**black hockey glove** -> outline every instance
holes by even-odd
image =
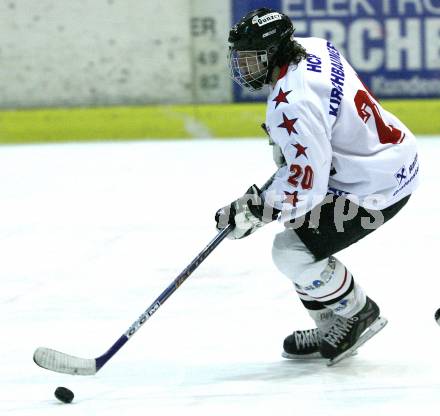
[[[228,238],[233,239],[239,239],[249,235],[264,225],[276,219],[280,211],[273,208],[265,204],[261,197],[261,192],[256,185],[252,185],[247,191],[245,195],[233,202],[229,205],[218,210],[215,216],[216,226],[219,231],[231,224],[235,226],[233,230],[229,233]]]

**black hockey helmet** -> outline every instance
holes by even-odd
[[[275,11],[269,8],[260,8],[250,12],[246,15],[236,24],[231,29],[229,35],[229,65],[232,79],[240,85],[246,87],[252,91],[261,89],[263,85],[269,83],[272,72],[274,67],[281,64],[282,57],[285,47],[290,41],[294,31],[292,23],[289,17],[284,14]]]

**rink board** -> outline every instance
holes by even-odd
[[[188,105],[93,108],[43,109],[12,111],[0,111],[0,143],[25,143],[141,139],[200,138],[254,137],[265,136],[259,127],[265,118],[265,105],[258,103],[236,104]],[[383,101],[384,107],[395,114],[416,134],[440,134],[440,100],[412,100],[410,101]]]

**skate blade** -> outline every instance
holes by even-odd
[[[284,351],[281,354],[283,358],[284,358],[292,360],[300,360],[298,361],[305,360],[310,360],[308,359],[314,360],[319,359],[323,359],[323,358],[319,351],[309,354],[300,355],[290,354]]]
[[[350,357],[356,354],[358,348],[370,339],[384,328],[388,322],[386,318],[382,317],[378,317],[366,330],[361,336],[355,344],[350,348],[334,358],[329,360],[327,363],[327,366],[332,366],[340,362],[345,359]]]
[[[291,360],[301,361],[314,360],[323,360],[324,358],[319,351],[311,354],[304,355],[300,355],[290,354],[283,351],[281,354],[282,357]],[[357,355],[358,351],[353,351],[352,356]]]

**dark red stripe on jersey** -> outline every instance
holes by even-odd
[[[288,65],[286,64],[281,66],[279,76],[278,75],[277,81],[284,77],[287,73],[288,69]]]

